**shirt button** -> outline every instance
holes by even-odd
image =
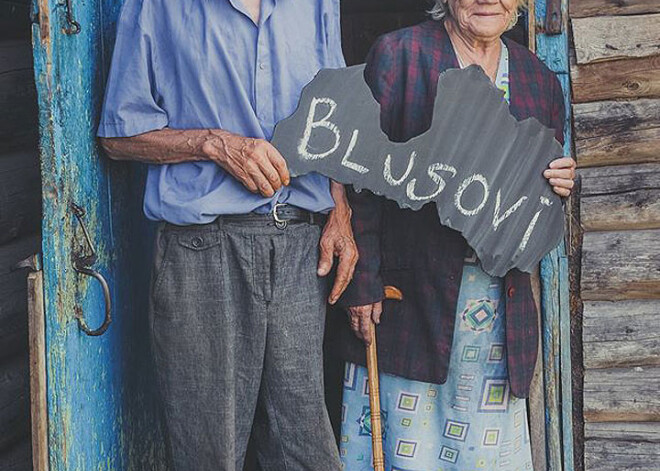
[[[513,286],[508,289],[508,293],[507,293],[509,298],[512,298],[515,294],[515,288]]]
[[[193,246],[193,247],[198,248],[202,246],[204,241],[202,237],[197,236],[193,238],[191,242]]]
[[[263,62],[259,62],[258,66],[260,70],[264,70],[265,68],[265,64]]]

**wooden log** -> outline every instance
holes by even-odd
[[[602,60],[608,60],[633,57],[640,57],[656,55],[660,52],[660,13],[638,16],[609,16],[582,18],[573,18],[572,23],[573,35],[577,61],[578,64],[584,64]]]
[[[660,96],[660,55],[647,57],[603,62],[581,65],[571,64],[571,79],[573,103],[581,103],[601,100],[624,99],[629,99]]]
[[[585,471],[597,471],[644,470],[649,471],[657,470],[657,464],[660,460],[660,423],[655,422],[587,423],[585,425]]]
[[[584,380],[584,417],[587,422],[622,422],[645,421],[660,421],[660,375],[660,367],[644,367],[638,366],[633,368],[586,369]]]
[[[584,303],[583,316],[583,340],[584,364],[585,368],[605,368],[631,366],[648,366],[655,365],[660,366],[660,323],[658,323],[658,313],[660,313],[660,300],[632,300],[619,302],[601,301],[588,301]]]
[[[37,122],[38,116],[36,92],[32,62],[32,49],[30,40],[12,40],[10,41],[0,41],[0,152],[35,143],[37,138]]]
[[[598,16],[605,16],[628,15],[652,13],[656,13],[660,12],[660,3],[656,0],[572,0],[569,4],[570,18],[578,18]]]
[[[603,439],[621,441],[628,441],[643,442],[660,443],[660,423],[656,422],[587,422],[585,425],[585,439]]]
[[[578,170],[582,183],[581,194],[581,222],[584,229],[588,231],[605,230],[620,230],[660,228],[660,164],[641,164],[639,165],[598,167],[590,168],[583,168]]]
[[[582,257],[582,270],[581,291],[583,300],[660,299],[660,230],[648,230],[613,232],[588,232],[584,234]]]
[[[633,101],[618,102],[612,101],[577,104],[573,106],[576,154],[579,167],[652,162],[660,162],[660,99],[642,99]]]
[[[38,158],[36,151],[23,151],[0,155],[0,244],[4,244],[22,235],[35,232],[39,229],[41,217],[41,193],[40,172]]]

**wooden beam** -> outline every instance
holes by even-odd
[[[658,313],[660,313],[660,300],[631,300],[618,302],[604,301],[588,301],[584,303],[583,318],[583,340],[584,362],[585,368],[606,368],[630,366],[660,366],[660,323],[658,323]]]
[[[585,232],[583,243],[581,293],[584,300],[660,299],[660,229],[650,230],[612,232]]]
[[[577,104],[573,106],[576,155],[579,167],[652,162],[660,162],[660,99],[641,99],[632,101],[612,101]]]
[[[614,166],[586,168],[579,169],[582,183],[581,195],[581,220],[583,228],[588,231],[605,230],[620,230],[660,228],[660,165],[654,164]]]
[[[587,438],[585,444],[585,459],[586,471],[654,470],[660,461],[660,423],[625,422],[621,423],[585,423],[585,430]]]
[[[641,16],[610,16],[583,18],[573,18],[572,23],[573,34],[577,63],[584,64],[602,60],[608,60],[633,57],[640,57],[656,55],[660,52],[660,14],[650,14]]]
[[[30,358],[30,386],[31,408],[32,454],[34,471],[48,471],[48,426],[47,395],[46,360],[45,329],[45,323],[43,297],[43,271],[38,271],[28,274],[28,307]]]
[[[584,417],[587,422],[621,422],[644,421],[660,421],[660,375],[660,367],[638,367],[631,368],[589,369],[585,371],[583,395],[584,393]]]
[[[660,55],[647,57],[595,63],[582,65],[571,64],[572,95],[574,104],[593,101],[619,99],[629,99],[660,96]]]
[[[656,13],[660,12],[660,3],[656,0],[571,0],[569,8],[571,18],[576,18],[600,16],[631,15],[637,14]]]

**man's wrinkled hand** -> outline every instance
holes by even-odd
[[[290,181],[290,175],[285,160],[273,145],[262,139],[249,138],[229,133],[221,132],[203,144],[202,150],[211,160],[215,162],[245,186],[250,192],[259,193],[266,197],[271,197],[284,185],[288,185]]]
[[[350,327],[358,338],[364,341],[367,346],[371,343],[371,337],[370,335],[373,324],[379,324],[382,311],[382,302],[376,302],[376,303],[360,306],[350,307],[348,311],[349,317]]]
[[[351,212],[347,205],[342,205],[336,207],[330,214],[323,230],[320,242],[320,255],[317,274],[324,277],[331,271],[335,255],[339,261],[333,287],[329,296],[328,302],[334,305],[345,290],[352,278],[358,259],[358,250],[353,235],[351,224]]]

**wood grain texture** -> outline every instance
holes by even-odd
[[[37,271],[28,275],[28,308],[29,334],[30,386],[32,451],[33,463],[33,471],[48,471],[48,428],[46,360],[45,327],[45,322],[43,298],[43,272]]]
[[[39,229],[41,217],[41,193],[40,172],[38,158],[36,151],[30,152],[14,152],[4,155],[0,155],[0,244],[6,243],[22,235],[35,232]]]
[[[603,62],[582,65],[572,64],[571,69],[572,94],[574,103],[579,103],[602,100],[623,99],[629,99],[660,96],[660,55],[647,57]]]
[[[641,99],[632,101],[611,101],[577,104],[573,106],[575,138],[575,147],[578,165],[582,167],[651,162],[660,162],[660,99]]]
[[[588,231],[605,230],[623,230],[660,228],[660,164],[630,165],[584,168],[578,170],[582,180],[581,199],[581,221],[584,229]]]
[[[582,300],[656,299],[660,298],[660,230],[648,230],[613,232],[588,232],[584,234],[582,259]]]
[[[587,471],[619,471],[623,470],[656,471],[658,462],[660,462],[660,423],[654,422],[637,422],[603,423],[585,423],[585,463]]]
[[[660,389],[660,367],[644,367],[639,366],[631,368],[589,369],[585,370],[584,385],[584,414],[586,422],[621,422],[644,421],[660,421],[660,397],[658,393]]]
[[[580,18],[584,17],[626,15],[653,13],[660,12],[660,3],[656,0],[571,0],[569,9],[571,18]]]
[[[577,63],[584,64],[598,61],[634,57],[652,56],[660,53],[660,13],[638,16],[609,16],[582,18],[574,18],[572,22],[573,34]]]
[[[660,300],[631,300],[618,302],[602,301],[588,301],[584,303],[583,318],[583,340],[584,362],[585,368],[608,368],[615,367],[660,365],[660,323],[658,323],[658,313],[660,313]]]

